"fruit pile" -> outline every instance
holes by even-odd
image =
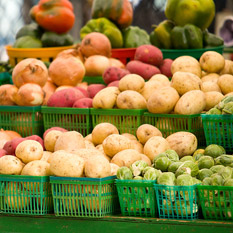
[[[201,0],[196,1],[194,0],[188,1],[168,0],[166,4],[165,13],[167,19],[157,25],[150,35],[150,40],[152,44],[162,49],[200,49],[205,48],[222,46],[224,42],[222,38],[208,31],[208,28],[213,20],[215,15],[215,4],[213,0],[209,0],[205,1]]]
[[[38,4],[32,7],[30,11],[30,16],[35,22],[24,26],[17,32],[16,36],[16,40],[13,45],[14,48],[32,48],[53,47],[66,46],[73,45],[74,39],[68,32],[72,27],[74,23],[75,19],[72,3],[68,0],[60,1],[44,0],[40,0]]]

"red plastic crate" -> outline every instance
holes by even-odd
[[[121,49],[112,49],[112,56],[110,57],[114,58],[119,59],[122,63],[126,65],[128,61],[134,60],[134,56],[135,54],[136,48],[123,48]]]

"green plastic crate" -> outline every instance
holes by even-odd
[[[10,214],[33,215],[45,215],[49,213],[53,213],[53,202],[52,197],[51,186],[49,182],[49,176],[32,176],[10,175],[0,175],[0,213]]]
[[[104,122],[112,123],[112,124],[116,126],[120,133],[130,133],[136,135],[136,131],[138,127],[142,124],[143,124],[143,115],[145,111],[144,109],[99,109],[91,108],[90,111],[91,111],[92,123],[93,128],[98,124]]]
[[[228,153],[232,153],[233,151],[233,115],[215,115],[201,114],[204,130],[207,145],[213,144],[217,144],[223,146]]]
[[[54,206],[54,211],[56,216],[75,217],[102,217],[108,215],[112,215],[118,211],[119,205],[116,187],[115,187],[114,183],[116,176],[112,176],[104,178],[88,178],[54,177],[50,177],[50,182],[52,186],[52,191]]]
[[[212,186],[200,185],[196,188],[198,188],[198,195],[204,219],[228,220],[233,220],[233,187],[227,186]]]
[[[164,59],[166,58],[175,59],[181,56],[191,56],[199,60],[199,59],[203,53],[209,51],[213,51],[217,52],[221,54],[223,54],[223,52],[224,46],[217,46],[219,47],[214,47],[198,49],[161,49],[162,53],[163,53],[163,57]]]
[[[156,181],[142,180],[121,180],[117,179],[116,181],[116,185],[119,198],[120,206],[122,215],[125,216],[131,216],[152,217],[156,217],[157,215],[157,208],[155,194],[154,185]]]
[[[167,138],[166,137],[176,132],[183,131],[189,132],[194,134],[197,138],[198,142],[198,146],[205,146],[206,144],[203,126],[201,118],[201,114],[186,115],[174,114],[155,114],[147,112],[145,112],[144,115],[144,123],[150,124],[158,128],[162,133],[163,137]]]
[[[44,130],[48,130],[47,129],[55,126],[64,128],[70,131],[74,130],[79,132],[80,133],[84,136],[88,135],[91,131],[91,121],[90,112],[89,108],[70,108],[56,107],[52,107],[42,106],[41,111],[43,115]]]
[[[32,135],[37,135],[42,136],[44,131],[42,114],[41,111],[41,106],[32,107],[10,106],[0,106],[0,128],[2,128],[5,130],[12,130],[17,132],[23,137],[29,136]]]
[[[157,202],[159,218],[174,219],[190,219],[188,220],[196,219],[198,218],[199,210],[198,204],[197,185],[187,186],[175,186],[163,185],[155,184],[154,187],[155,189]]]

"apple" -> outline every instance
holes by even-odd
[[[43,139],[44,139],[47,133],[52,130],[58,130],[62,132],[67,132],[68,130],[64,128],[60,127],[52,127],[46,130],[45,131],[43,135]]]
[[[44,146],[44,142],[42,138],[40,136],[36,135],[31,135],[24,138],[27,140],[34,140],[38,142],[42,145],[43,149],[45,149]]]
[[[103,77],[103,81],[107,84],[108,84],[114,81],[119,80],[123,77],[128,74],[129,74],[131,73],[127,70],[122,68],[112,66],[108,68],[104,71],[104,72],[102,76]]]
[[[75,102],[73,105],[74,108],[92,108],[92,101],[94,101],[90,98],[84,98],[80,99],[76,101]]]
[[[15,151],[17,146],[18,146],[19,142],[20,144],[21,142],[27,140],[24,138],[15,138],[10,141],[6,142],[3,148],[6,152],[8,156],[9,155],[15,155]]]
[[[7,154],[7,151],[3,149],[0,149],[0,158]]]
[[[77,87],[73,87],[81,91],[85,97],[89,97],[89,95],[86,89],[82,88],[83,87],[75,86]]]
[[[169,78],[170,77],[172,77],[171,68],[171,64],[172,66],[173,60],[168,58],[166,59],[164,59],[162,64],[159,66],[160,72]]]
[[[116,86],[114,87],[119,87],[119,80],[115,80],[117,81],[114,81],[108,84],[107,87]]]
[[[87,91],[89,95],[90,98],[93,98],[98,92],[106,87],[104,84],[92,84],[88,86]]]

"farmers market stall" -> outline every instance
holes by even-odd
[[[1,65],[7,75],[0,87],[0,174],[0,233],[39,233],[110,232],[115,233],[140,232],[182,232],[233,233],[233,88],[233,62],[224,58],[223,51],[230,51],[225,49],[223,39],[207,30],[215,15],[214,0],[186,1],[188,12],[183,12],[182,1],[168,0],[165,11],[167,19],[154,28],[150,35],[144,30],[136,26],[132,26],[133,10],[129,0],[110,1],[106,7],[104,0],[94,0],[92,7],[92,17],[80,31],[81,42],[75,45],[69,31],[72,27],[75,17],[72,4],[66,0],[61,1],[42,0],[30,10],[30,17],[36,22],[24,26],[17,32],[15,44],[6,46],[10,61]]]

